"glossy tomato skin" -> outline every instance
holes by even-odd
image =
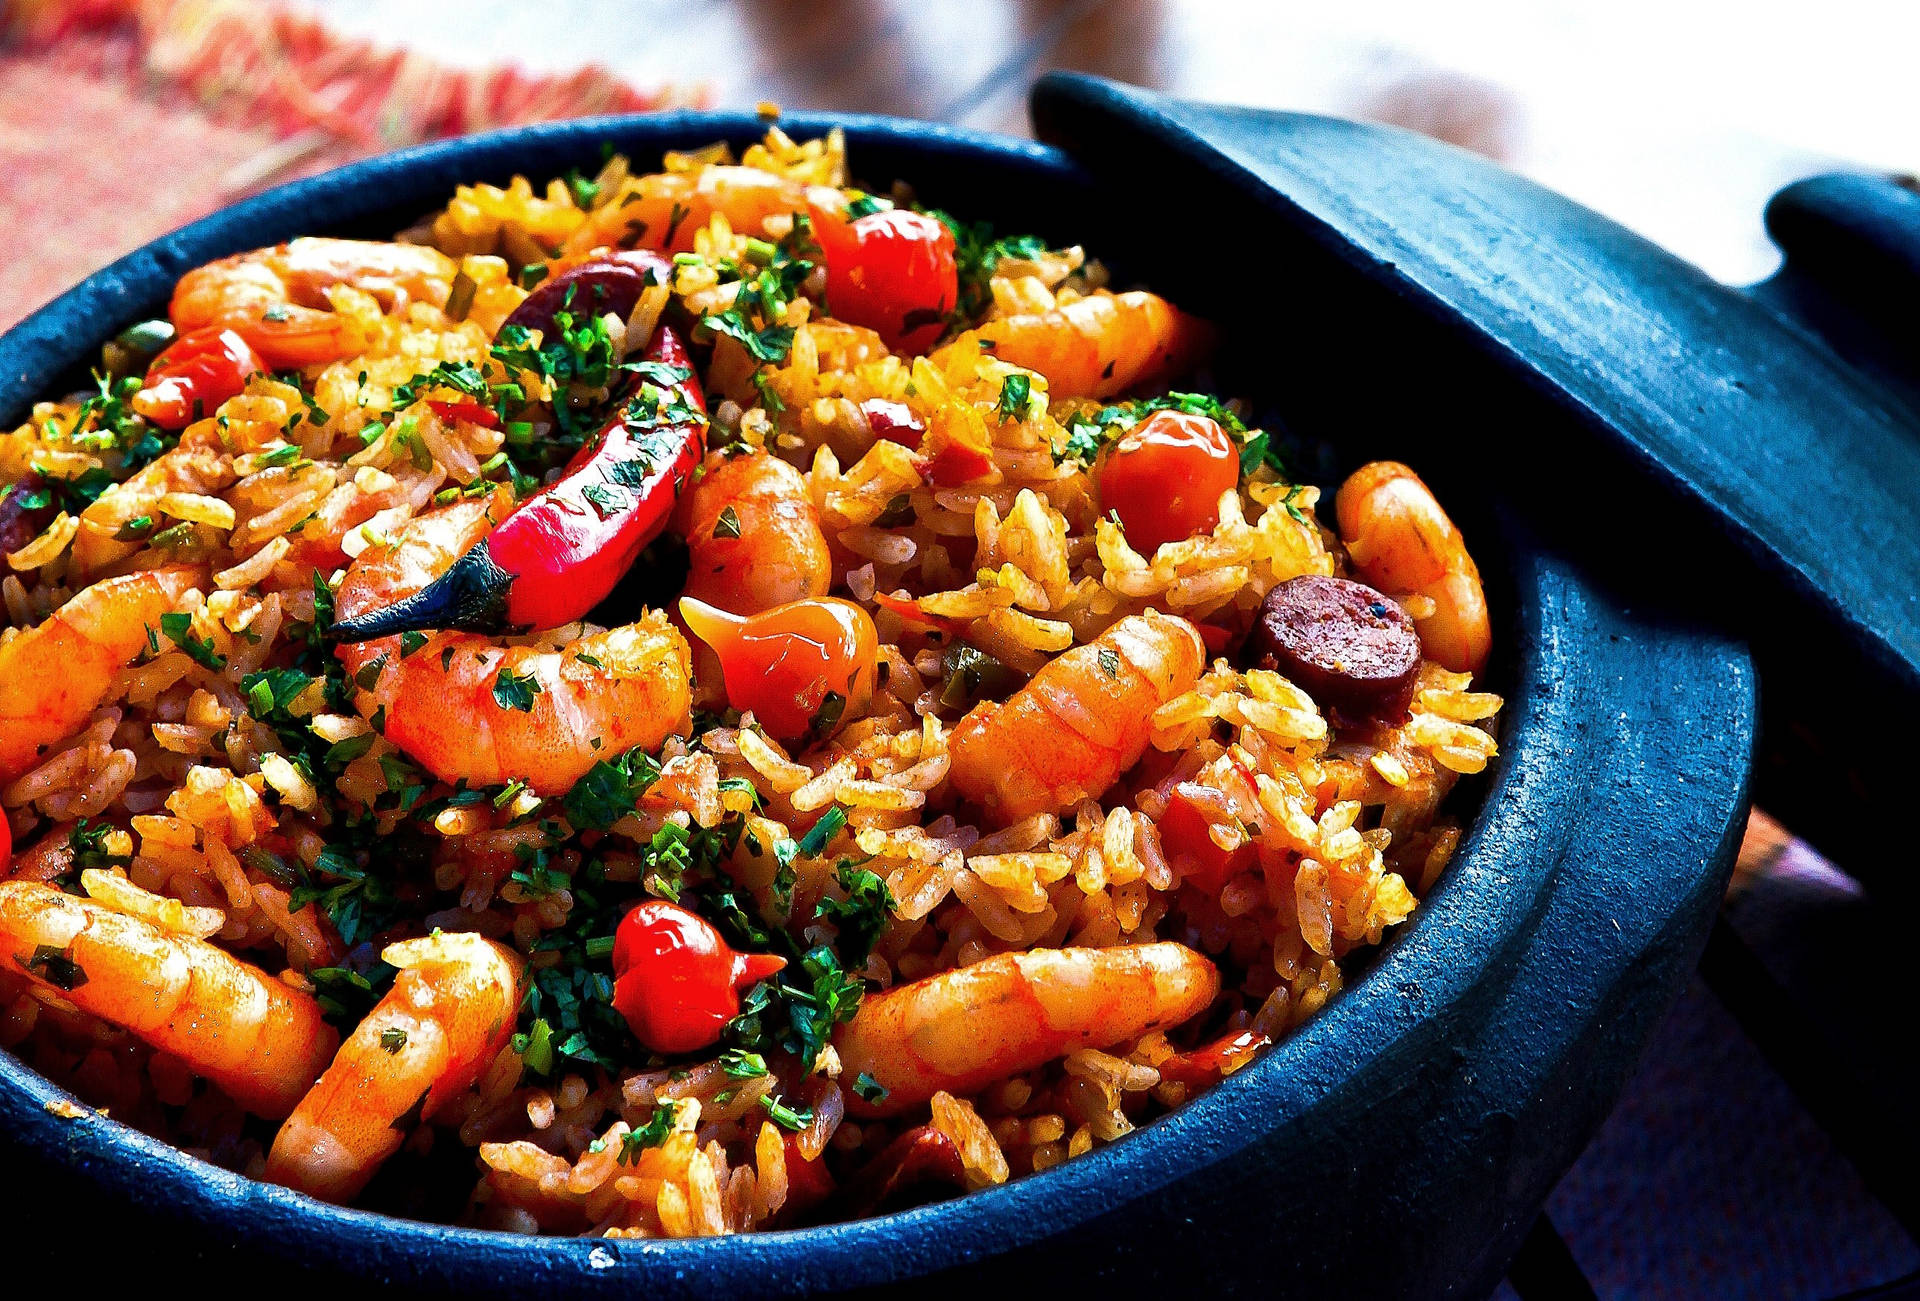
[[[897,208],[872,212],[851,220],[816,206],[813,213],[815,230],[827,267],[827,306],[833,318],[874,329],[893,352],[919,354],[931,348],[945,330],[945,317],[957,307],[959,295],[955,242],[949,229],[933,216]]]
[[[1216,894],[1235,876],[1254,867],[1257,858],[1252,845],[1243,843],[1231,851],[1221,849],[1207,833],[1210,825],[1229,816],[1224,796],[1212,787],[1183,781],[1174,787],[1165,811],[1157,821],[1167,859],[1182,868],[1183,883],[1195,886],[1207,894]]]
[[[1183,540],[1210,531],[1217,523],[1220,494],[1239,485],[1239,452],[1230,435],[1215,421],[1202,415],[1163,409],[1133,427],[1102,451],[1094,469],[1101,511],[1117,513],[1129,545],[1149,558],[1161,543]]]
[[[9,820],[4,810],[0,810],[0,878],[4,876],[10,865],[12,852],[12,836]]]
[[[179,430],[199,419],[213,415],[219,404],[242,392],[249,377],[266,369],[262,360],[235,331],[210,326],[182,336],[156,356],[149,367],[143,388],[132,398],[133,409],[153,423],[167,430]]]
[[[633,908],[617,927],[612,958],[615,977],[613,1004],[645,1047],[672,1056],[701,1050],[717,1042],[726,1023],[739,1013],[739,991],[783,968],[786,960],[766,955],[741,955],[730,948],[712,926],[694,913],[666,901],[648,900]]]
[[[743,712],[751,711],[767,734],[783,742],[830,735],[868,710],[877,681],[878,635],[870,615],[855,603],[834,597],[814,597],[791,602],[742,618],[684,597],[679,608],[690,630],[714,649],[720,660],[729,703]]]

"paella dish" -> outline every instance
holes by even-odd
[[[1216,330],[1150,291],[1116,284],[1088,253],[854,186],[840,135],[798,142],[774,127],[752,147],[671,154],[651,173],[609,150],[597,173],[469,186],[390,242],[305,237],[189,270],[160,318],[112,339],[87,390],[41,402],[0,448],[0,1046],[81,1100],[53,1105],[79,1125],[103,1112],[220,1166],[333,1202],[516,1232],[686,1238],[866,1217],[1030,1175],[1120,1139],[1250,1064],[1336,996],[1353,961],[1413,914],[1461,839],[1449,794],[1493,760],[1499,698],[1476,683],[1494,650],[1481,578],[1460,531],[1412,467],[1370,461],[1323,497],[1240,395],[1208,393]]]

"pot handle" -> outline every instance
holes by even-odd
[[[1914,177],[1863,173],[1827,173],[1798,181],[1778,191],[1765,207],[1764,225],[1785,258],[1781,271],[1750,291],[1777,311],[1823,338],[1837,352],[1920,405],[1920,379],[1911,360],[1912,305],[1920,296],[1920,181]]]

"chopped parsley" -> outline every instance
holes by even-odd
[[[621,1147],[617,1159],[620,1164],[637,1164],[642,1153],[647,1149],[661,1145],[673,1131],[679,1109],[678,1103],[670,1100],[659,1100],[652,1115],[644,1125],[621,1136]]]
[[[72,958],[69,951],[58,946],[42,944],[36,947],[31,958],[15,959],[23,969],[42,978],[48,983],[63,991],[70,991],[88,983],[88,977],[81,965]]]
[[[996,408],[999,419],[1003,422],[1019,421],[1028,417],[1032,403],[1031,377],[1024,373],[1016,373],[1005,377]]]
[[[83,817],[74,826],[68,835],[68,846],[73,854],[73,865],[78,868],[108,868],[129,866],[131,856],[113,854],[106,849],[105,837],[117,828],[107,823],[91,824],[89,818]]]
[[[561,799],[562,810],[576,830],[606,830],[635,810],[640,796],[658,780],[661,771],[658,764],[644,749],[634,748],[610,760],[598,760]]]
[[[531,712],[535,698],[545,689],[532,671],[524,675],[517,675],[503,666],[495,680],[492,690],[493,699],[503,709],[522,712]]]
[[[864,967],[885,925],[895,902],[883,878],[877,874],[843,859],[835,868],[835,878],[847,897],[844,901],[823,896],[816,908],[816,917],[834,923],[836,930],[840,958],[845,965],[855,968]]]
[[[195,662],[213,671],[224,670],[227,659],[215,651],[211,642],[197,637],[191,631],[192,615],[182,612],[163,614],[160,618],[160,630]]]
[[[796,1132],[804,1129],[813,1122],[814,1116],[810,1109],[795,1108],[770,1092],[760,1097],[759,1104],[768,1114],[769,1118],[782,1128]]]
[[[838,692],[829,690],[824,695],[819,706],[809,724],[810,731],[819,736],[824,736],[832,732],[839,722],[844,712],[847,701],[845,696]]]
[[[818,857],[832,840],[846,826],[847,818],[845,810],[838,805],[833,805],[820,817],[798,842],[798,854],[808,857]]]
[[[406,1044],[409,1036],[404,1028],[397,1027],[389,1027],[381,1032],[379,1039],[379,1046],[390,1055],[396,1055]]]

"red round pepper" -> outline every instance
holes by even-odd
[[[213,414],[221,403],[243,391],[248,378],[266,368],[257,354],[236,332],[215,326],[185,334],[158,354],[150,365],[142,389],[134,395],[131,403],[137,413],[164,429],[177,430]]]
[[[697,1051],[717,1042],[726,1023],[739,1013],[739,993],[784,968],[786,960],[775,955],[735,953],[711,925],[692,912],[663,900],[648,900],[631,910],[617,928],[612,958],[615,980],[613,1003],[643,1045],[660,1054],[675,1055]]]
[[[498,414],[492,409],[472,400],[451,401],[430,399],[425,404],[443,420],[466,420],[490,429],[497,429],[499,425]]]
[[[808,1158],[801,1153],[796,1135],[791,1133],[782,1134],[788,1183],[787,1207],[796,1214],[822,1202],[835,1191],[835,1181],[828,1170],[823,1156]]]
[[[666,391],[651,416],[626,404],[574,457],[558,481],[533,495],[432,583],[395,605],[335,624],[331,634],[341,641],[358,642],[420,629],[498,631],[509,627],[550,629],[582,617],[608,594],[629,569],[638,553],[667,526],[678,494],[701,459],[704,443],[704,399],[686,347],[670,327],[661,325],[643,358],[686,373]],[[676,405],[688,409],[696,418],[675,421],[669,413]]]
[[[825,259],[827,271],[826,298],[833,317],[875,330],[895,353],[921,353],[931,347],[945,330],[947,315],[958,305],[959,295],[955,242],[952,233],[935,217],[901,208],[875,211],[849,221],[816,205],[813,212],[815,233]]]

